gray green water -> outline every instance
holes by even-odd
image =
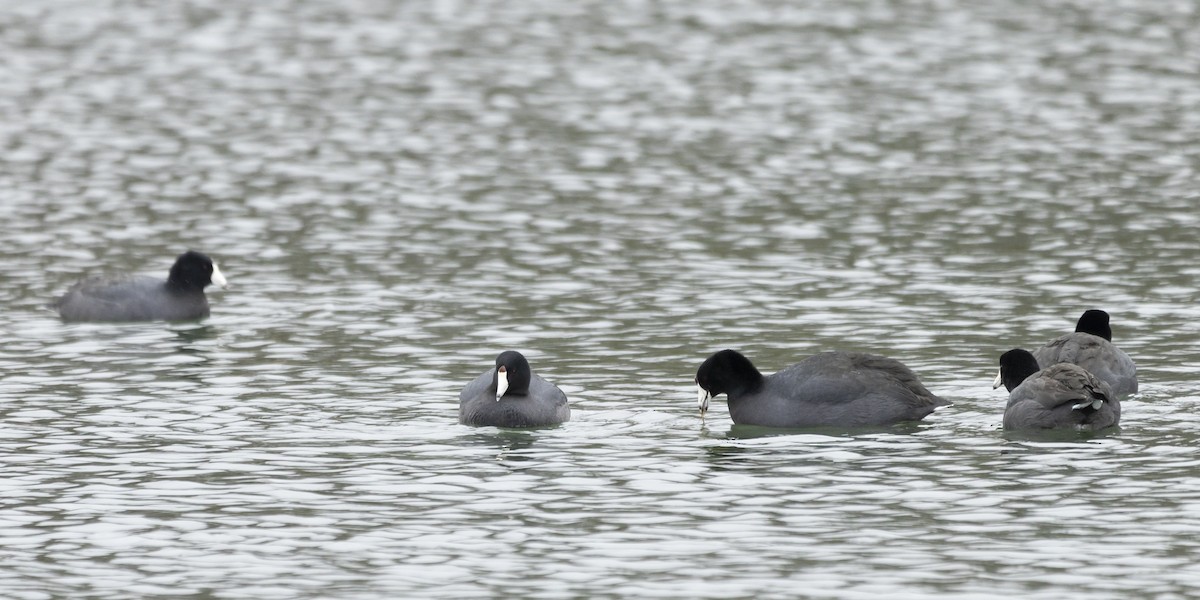
[[[1186,598],[1200,594],[1200,310],[1196,305],[1200,145],[1200,8],[1189,2],[615,2],[174,2],[15,0],[0,6],[0,465],[0,596],[7,598],[786,597],[837,598]],[[738,347],[769,372],[823,349],[867,350],[902,359],[953,404],[920,424],[870,432],[769,435],[732,428],[722,403],[700,421],[691,380],[700,360],[721,347]],[[1091,306],[1113,313],[1116,342],[1139,362],[1142,394],[1125,401],[1122,430],[1095,438],[1016,439],[999,430],[1005,395],[989,388],[1000,352],[1053,339]],[[93,268],[164,274],[175,254],[190,246],[216,256],[233,287],[212,295],[213,317],[199,324],[64,325],[41,306]],[[560,428],[514,432],[457,425],[457,391],[505,348],[518,349],[571,396],[575,419]]]

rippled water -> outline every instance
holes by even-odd
[[[1200,424],[1197,173],[1200,162],[1200,12],[1192,3],[735,2],[98,2],[17,0],[0,8],[0,232],[0,458],[0,596],[15,598],[231,597],[865,597],[1181,598],[1200,594]],[[879,431],[779,433],[731,427],[723,403],[699,420],[691,381],[699,361],[721,347],[738,347],[769,372],[822,349],[862,349],[901,358],[953,404],[923,422]],[[999,353],[1059,336],[1090,306],[1113,312],[1116,341],[1139,362],[1142,394],[1125,401],[1121,431],[1093,437],[1017,438],[999,430],[1005,395],[989,388]],[[162,274],[186,246],[214,254],[233,287],[212,295],[213,317],[199,324],[63,325],[43,304],[92,269]],[[574,420],[556,429],[505,431],[456,425],[457,391],[505,348],[520,349],[572,398]]]

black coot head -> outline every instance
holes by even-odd
[[[226,280],[214,261],[206,255],[192,250],[188,250],[177,258],[170,271],[168,278],[168,285],[173,288],[183,290],[202,290],[210,284],[216,284],[222,287],[226,287]]]
[[[747,358],[735,350],[725,349],[712,355],[701,364],[697,371],[695,380],[698,386],[713,396],[728,392],[730,388],[737,386],[739,383],[760,378],[761,374]]]
[[[1110,325],[1110,315],[1106,312],[1102,310],[1093,309],[1085,311],[1078,321],[1075,331],[1095,335],[1109,341],[1112,341],[1112,333]]]
[[[528,395],[531,376],[531,368],[526,358],[520,353],[516,351],[505,351],[496,357],[493,381],[497,391],[497,400],[506,395]]]
[[[1033,354],[1020,348],[1008,351],[1001,355],[999,360],[1000,368],[996,382],[993,387],[995,388],[1002,384],[1010,392],[1030,376],[1038,372],[1040,368]]]
[[[762,382],[762,375],[746,357],[734,350],[726,349],[714,354],[704,361],[698,369],[695,378],[698,388],[698,405],[702,415],[706,412],[711,398],[723,393],[727,394],[732,390],[747,390],[756,388]]]

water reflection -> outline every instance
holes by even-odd
[[[484,428],[490,430],[473,433],[462,438],[466,444],[484,446],[496,449],[495,460],[502,462],[538,462],[538,456],[523,454],[523,451],[532,448],[538,439],[538,431],[492,428]],[[547,428],[539,428],[539,430],[561,427],[561,424]]]
[[[913,433],[919,431],[922,427],[917,423],[909,423],[905,422],[888,426],[854,427],[821,427],[799,428],[777,428],[738,424],[732,425],[725,437],[732,439],[751,439],[763,437],[810,434],[834,437],[850,438],[882,433]]]
[[[191,344],[196,342],[212,340],[216,339],[220,334],[220,329],[212,325],[193,325],[181,327],[172,327],[171,329],[180,341],[186,344]],[[187,346],[181,346],[181,349],[192,349]]]
[[[1043,443],[1074,443],[1085,444],[1095,440],[1100,440],[1111,437],[1118,437],[1122,429],[1118,426],[1098,431],[1080,431],[1068,429],[1022,430],[1005,430],[1002,434],[1003,439],[1020,445],[1024,442]]]

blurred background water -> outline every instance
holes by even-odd
[[[1200,594],[1200,434],[1196,290],[1200,105],[1200,10],[1194,2],[724,1],[515,2],[11,0],[0,7],[0,367],[0,596],[11,598],[751,597],[1182,598]],[[691,378],[705,356],[724,347],[739,348],[768,373],[823,349],[867,350],[903,360],[952,405],[920,423],[878,431],[771,434],[732,427],[722,402],[700,421]],[[1125,401],[1121,431],[1089,438],[1020,439],[999,430],[1006,395],[989,387],[1001,351],[1046,343],[1093,306],[1113,313],[1115,341],[1138,361],[1142,393]],[[190,246],[217,257],[232,287],[211,295],[213,317],[195,324],[64,325],[43,305],[86,273],[128,271],[164,276],[174,256]],[[557,429],[506,431],[457,425],[457,390],[510,347],[571,396],[575,418]]]

